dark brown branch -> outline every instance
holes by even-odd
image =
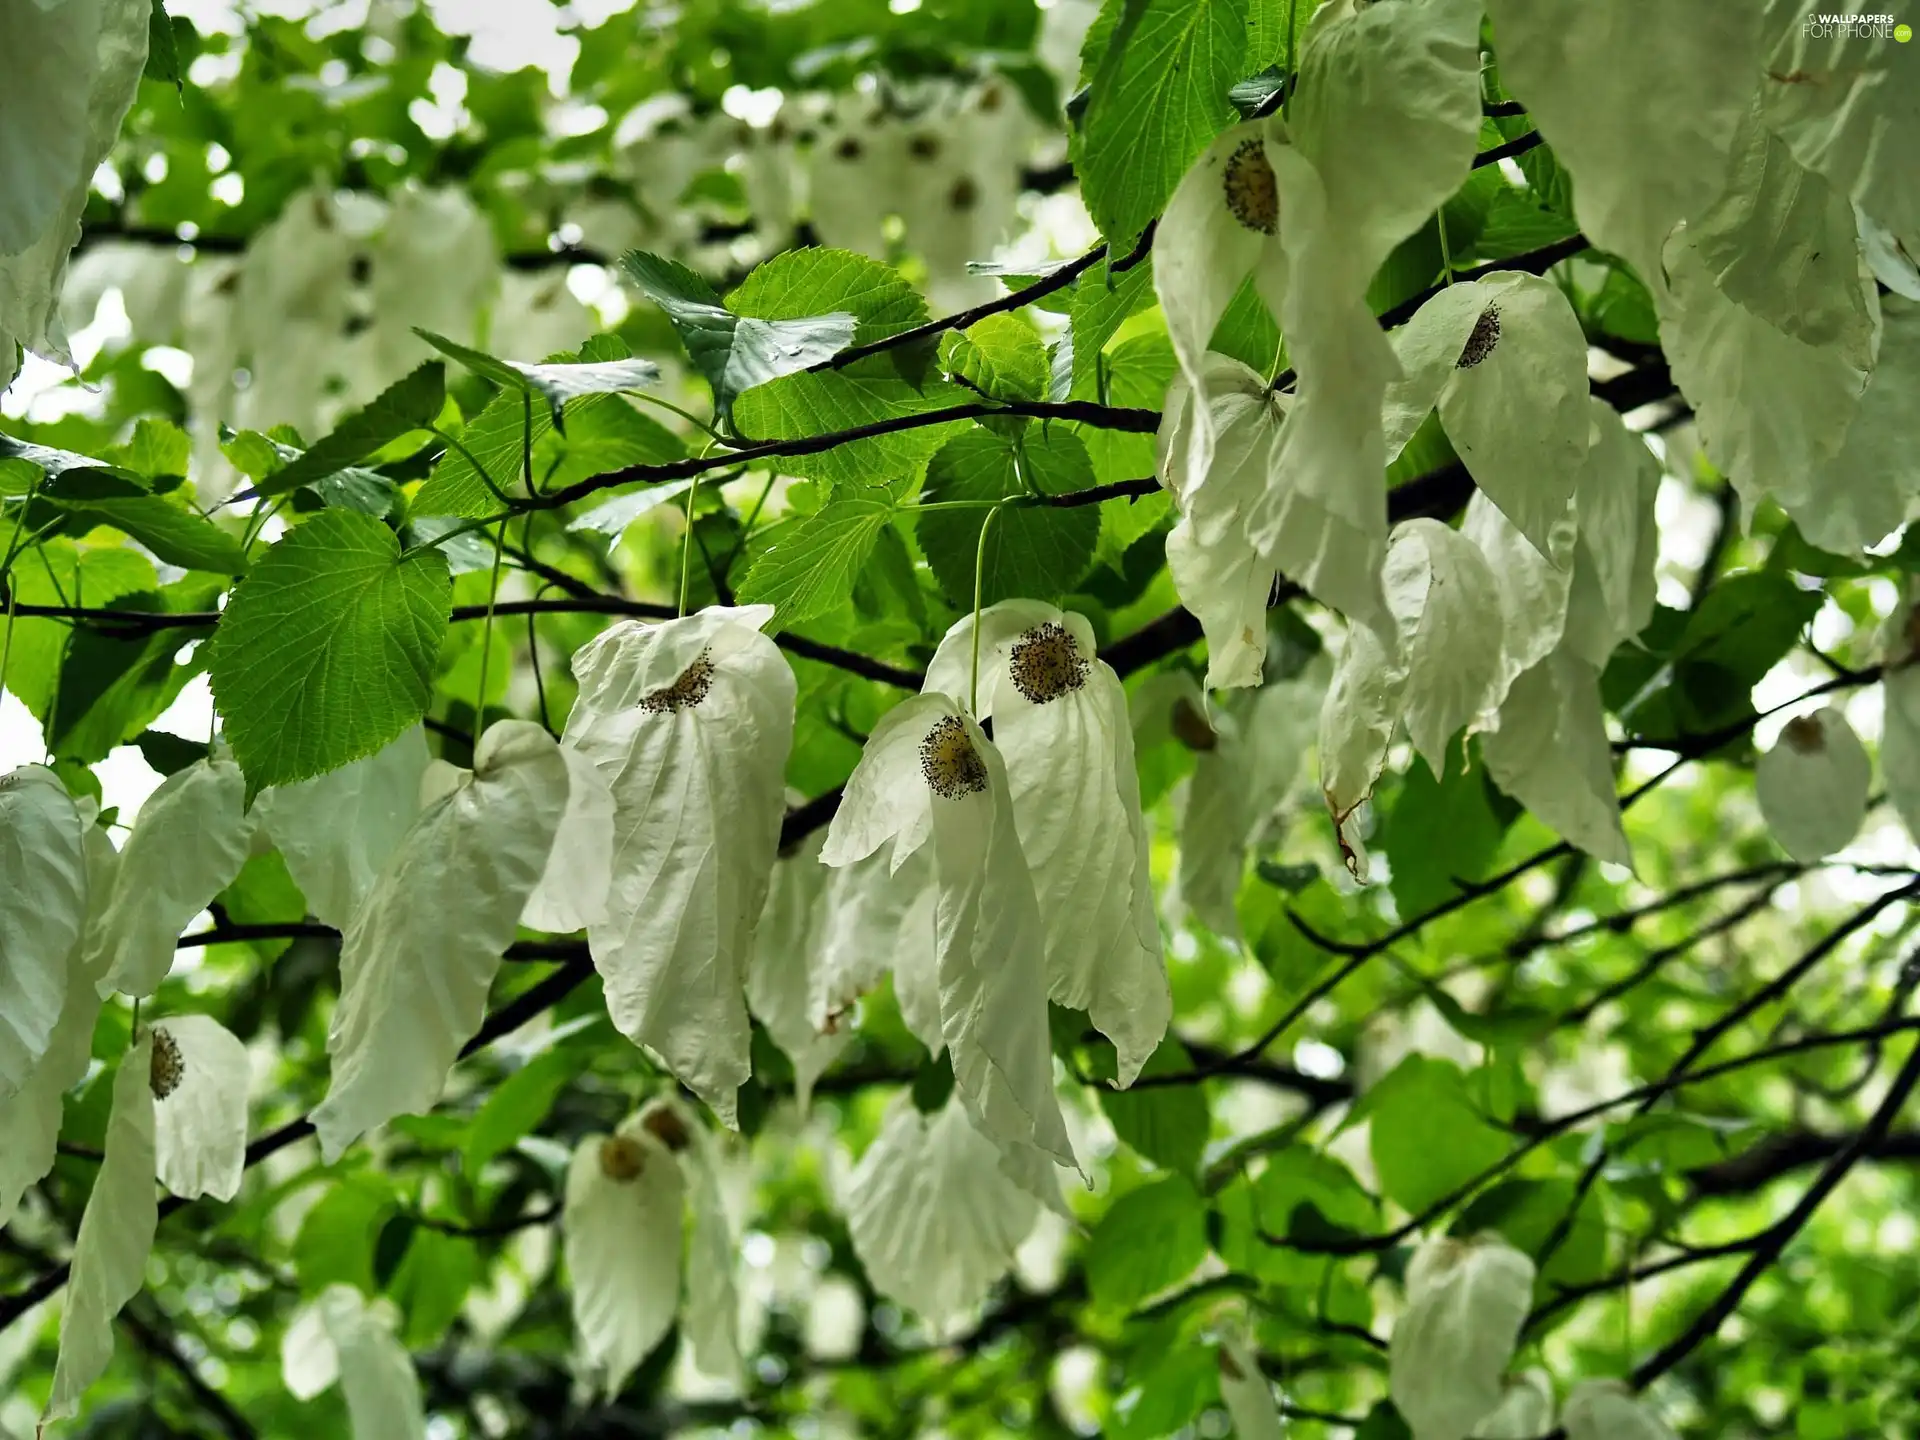
[[[1473,159],[1471,168],[1477,169],[1526,152],[1543,143],[1543,136],[1536,130],[1478,153]]]
[[[1860,1141],[1857,1134],[1831,1134],[1808,1130],[1796,1130],[1770,1135],[1739,1155],[1688,1173],[1688,1180],[1697,1193],[1707,1196],[1723,1196],[1750,1193],[1793,1171],[1834,1158]],[[1859,1158],[1910,1163],[1920,1162],[1920,1131],[1906,1130],[1883,1134]]]
[[[118,1315],[118,1322],[144,1351],[167,1366],[179,1376],[200,1407],[210,1415],[222,1433],[234,1440],[253,1440],[257,1433],[253,1426],[220,1392],[201,1377],[191,1360],[183,1353],[171,1337],[141,1317],[137,1305],[129,1305]]]

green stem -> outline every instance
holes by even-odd
[[[1001,503],[997,503],[989,511],[982,524],[976,556],[968,711],[977,713],[977,684],[978,680],[980,619],[982,608],[984,564],[988,538],[995,520],[1003,507]]]
[[[677,614],[682,617],[686,616],[689,597],[691,565],[694,535],[694,505],[700,479],[696,475],[688,487],[685,510],[685,534],[683,544],[682,569],[680,580]]]
[[[409,546],[401,555],[403,560],[427,550],[435,548],[455,538],[491,527],[497,524],[502,526],[518,512],[510,512],[467,521],[428,541]]]
[[[515,507],[515,501],[502,490],[486,469],[473,454],[460,440],[437,427],[428,427],[430,433],[441,439],[452,449],[462,456],[479,476],[487,488],[501,504],[510,508]]]
[[[504,556],[504,535],[506,518],[499,520],[500,529],[495,538],[496,552],[490,581],[488,606],[483,630],[482,651],[472,730],[472,743],[476,752],[481,735],[489,674],[491,633],[494,623],[501,569]]]
[[[1450,286],[1454,277],[1444,207],[1436,211],[1439,241],[1443,260],[1443,285]]]
[[[532,390],[523,390],[523,458],[522,473],[523,485],[530,497],[538,499],[539,492],[534,487],[532,465]]]
[[[684,419],[709,436],[717,443],[732,446],[730,442],[710,423],[701,420],[690,412],[659,397],[641,392],[632,392],[629,397],[657,406]]]

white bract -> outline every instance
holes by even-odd
[[[1217,1353],[1221,1398],[1232,1422],[1234,1434],[1244,1440],[1277,1440],[1285,1433],[1274,1397],[1273,1388],[1259,1366],[1258,1359],[1246,1342],[1236,1335],[1222,1338]]]
[[[922,853],[911,858],[895,873],[888,854],[878,853],[864,860],[828,872],[820,913],[820,930],[808,992],[808,1021],[818,1033],[844,1026],[853,1004],[891,970],[895,975],[895,992],[910,1031],[937,1054],[944,1046],[939,1023],[937,961],[935,956],[930,857]],[[917,1007],[927,991],[932,993],[924,1012]]]
[[[976,1130],[957,1092],[937,1111],[924,1115],[907,1095],[897,1096],[849,1180],[846,1207],[849,1236],[869,1279],[879,1292],[916,1312],[938,1336],[963,1331],[993,1286],[1012,1268],[1015,1252],[1034,1226],[1040,1212],[1033,1196],[1003,1173],[994,1142]]]
[[[748,1007],[793,1064],[796,1096],[803,1113],[809,1105],[813,1085],[853,1036],[851,1027],[840,1025],[838,1008],[830,1010],[823,1002],[820,1019],[814,1020],[813,996],[818,988],[824,997],[826,984],[820,973],[828,918],[828,884],[837,874],[818,862],[825,835],[817,831],[775,865],[764,908],[754,936],[746,983]]]
[[[1436,776],[1446,774],[1448,743],[1496,700],[1503,634],[1497,581],[1484,555],[1470,539],[1436,520],[1415,518],[1396,527],[1383,574],[1384,587],[1399,636],[1399,660],[1405,671],[1404,718],[1409,736]]]
[[[314,916],[337,929],[344,929],[417,814],[421,779],[430,761],[423,728],[413,727],[374,754],[312,779],[261,791],[255,802],[255,814],[279,851]]]
[[[599,766],[615,802],[611,880],[605,919],[589,928],[589,943],[615,1025],[630,1039],[651,1049],[730,1126],[735,1123],[737,1089],[750,1075],[748,1018],[744,990],[754,927],[760,916],[777,852],[796,695],[793,673],[774,643],[760,632],[773,607],[710,608],[690,617],[651,626],[629,621],[612,627],[575,654],[573,666],[581,688],[563,741]]]
[[[1362,884],[1369,878],[1369,861],[1360,836],[1359,812],[1380,777],[1403,704],[1406,680],[1405,664],[1387,649],[1375,632],[1361,625],[1349,626],[1341,655],[1321,707],[1318,748],[1321,790],[1349,872]]]
[[[573,747],[562,747],[569,783],[567,805],[542,875],[522,914],[522,923],[533,928],[563,934],[599,924],[606,918],[611,878],[615,807],[607,779],[591,758]]]
[[[127,1049],[114,1082],[104,1153],[76,1236],[60,1328],[58,1360],[43,1420],[72,1417],[80,1397],[105,1370],[114,1351],[113,1320],[140,1288],[158,1222],[158,1205],[155,1187],[155,1108],[152,1077],[153,1041],[149,1031]]]
[[[323,1153],[330,1162],[363,1132],[402,1113],[425,1113],[437,1100],[460,1049],[481,1025],[488,992],[527,901],[546,866],[567,802],[569,779],[560,748],[544,730],[528,721],[499,721],[481,737],[472,773],[444,765],[428,768],[422,786],[423,807],[343,934],[340,991],[327,1038],[334,1069],[328,1095],[313,1116]]]
[[[397,1334],[397,1319],[390,1301],[370,1301],[351,1285],[332,1284],[291,1322],[282,1340],[282,1373],[290,1393],[305,1402],[340,1382],[346,1403],[353,1440],[423,1440],[426,1430],[422,1395],[411,1356]]]
[[[1389,1383],[1392,1400],[1417,1440],[1463,1440],[1504,1401],[1503,1381],[1531,1302],[1535,1268],[1528,1258],[1495,1235],[1465,1242],[1441,1235],[1423,1243],[1409,1264],[1406,1277],[1407,1307],[1395,1323],[1389,1346]]]
[[[888,846],[895,871],[930,840],[933,857],[934,916],[941,1026],[959,1090],[973,1108],[983,1131],[1003,1147],[1015,1169],[1027,1165],[1023,1151],[1035,1148],[1063,1164],[1076,1164],[1054,1091],[1046,999],[1046,931],[1014,817],[1006,766],[998,750],[948,696],[928,691],[888,711],[873,729],[832,822],[822,859],[834,867],[856,863]]]
[[[1771,749],[1760,758],[1755,771],[1755,794],[1762,813],[1776,840],[1792,859],[1810,864],[1845,847],[1857,833],[1865,815],[1872,775],[1871,761],[1840,710],[1830,707],[1787,722]]]
[[[1590,440],[1576,492],[1579,532],[1571,583],[1564,596],[1566,642],[1577,655],[1602,670],[1619,644],[1643,631],[1655,612],[1658,539],[1655,505],[1660,481],[1659,464],[1642,438],[1627,428],[1611,407],[1594,397],[1590,402]]]
[[[1165,1034],[1172,1009],[1152,888],[1126,692],[1112,668],[1096,657],[1092,628],[1083,616],[1036,601],[1008,600],[961,619],[945,635],[928,668],[927,690],[964,694],[977,643],[979,672],[976,714],[995,723],[995,745],[1004,757],[1020,847],[1030,869],[1045,931],[1049,997],[1061,1006],[1084,1011],[1117,1048],[1119,1085],[1129,1085]]]
[[[100,984],[104,994],[115,990],[138,999],[154,994],[172,965],[176,941],[190,921],[238,875],[248,856],[254,821],[245,811],[245,779],[236,763],[226,756],[197,761],[167,778],[145,802],[122,849],[113,888],[101,917],[98,944],[102,947],[106,973]]]
[[[1552,555],[1552,534],[1565,516],[1588,453],[1589,420],[1585,338],[1573,309],[1558,286],[1533,275],[1499,272],[1484,279],[1453,285],[1428,302],[1393,338],[1403,377],[1388,388],[1385,410],[1388,458],[1393,459],[1436,404],[1446,434],[1480,490],[1501,509],[1542,554]]]
[[[1908,594],[1884,627],[1883,725],[1879,758],[1888,796],[1912,837],[1920,835],[1920,665],[1914,662],[1920,655],[1920,620],[1916,616],[1911,583]]]
[[[248,1130],[248,1094],[251,1066],[245,1045],[215,1020],[205,1015],[185,1015],[157,1020],[152,1027],[157,1176],[170,1192],[188,1200],[206,1195],[226,1202],[236,1194],[243,1178]]]
[[[1538,1440],[1553,1429],[1554,1393],[1550,1376],[1541,1368],[1531,1367],[1506,1379],[1504,1394],[1495,1410],[1478,1423],[1472,1431],[1472,1440]]]
[[[1477,491],[1470,500],[1460,527],[1462,535],[1474,542],[1485,556],[1495,579],[1501,619],[1502,652],[1499,676],[1493,690],[1494,701],[1502,700],[1516,678],[1545,659],[1559,645],[1566,628],[1570,594],[1575,574],[1576,532],[1572,514],[1551,534],[1549,552],[1540,552],[1489,498]]]
[[[1562,1416],[1562,1424],[1569,1440],[1674,1440],[1674,1432],[1646,1402],[1635,1397],[1623,1383],[1613,1380],[1593,1380],[1576,1385],[1570,1394]]]
[[[0,1105],[20,1092],[46,1054],[67,998],[70,958],[84,926],[89,900],[84,838],[87,828],[75,803],[53,770],[27,765],[0,778],[0,935],[5,957],[0,963]]]

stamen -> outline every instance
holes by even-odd
[[[691,1136],[684,1122],[678,1113],[668,1106],[662,1105],[649,1111],[642,1119],[642,1127],[672,1153],[683,1152],[690,1144]]]
[[[1080,654],[1072,635],[1060,623],[1048,622],[1027,631],[1011,649],[1010,674],[1016,690],[1031,703],[1043,704],[1083,687],[1089,664]]]
[[[957,799],[987,791],[988,777],[984,762],[976,750],[961,719],[951,715],[940,719],[929,731],[920,746],[921,764],[924,776],[935,794],[946,799]]]
[[[1783,731],[1783,737],[1794,753],[1802,755],[1816,755],[1825,751],[1825,736],[1823,727],[1816,716],[1803,716],[1788,722]]]
[[[1226,162],[1223,174],[1223,186],[1227,207],[1236,220],[1248,229],[1270,236],[1277,234],[1278,199],[1276,178],[1261,141],[1257,139],[1248,139],[1235,149]]]
[[[184,1060],[177,1042],[165,1029],[156,1027],[152,1031],[152,1045],[150,1067],[150,1089],[155,1100],[164,1100],[177,1089],[184,1076]]]
[[[1478,366],[1493,353],[1502,333],[1498,304],[1489,304],[1477,319],[1456,363],[1456,368],[1464,369]]]
[[[644,1149],[638,1141],[628,1136],[609,1136],[601,1142],[599,1157],[600,1168],[605,1177],[621,1184],[630,1183],[642,1173],[645,1163]]]
[[[652,713],[674,712],[699,705],[709,692],[715,671],[709,652],[705,651],[672,683],[648,693],[639,701],[639,708]]]

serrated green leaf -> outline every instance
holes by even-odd
[[[1178,1282],[1200,1264],[1207,1252],[1205,1210],[1192,1185],[1182,1177],[1168,1177],[1125,1194],[1108,1209],[1089,1240],[1085,1263],[1089,1291],[1096,1305],[1112,1311],[1129,1311],[1146,1298]]]
[[[950,332],[944,360],[947,369],[976,391],[996,400],[1036,402],[1046,398],[1049,370],[1045,349],[1031,324],[1007,313],[989,316],[962,332]]]
[[[1191,1175],[1197,1168],[1207,1141],[1210,1122],[1204,1091],[1198,1082],[1119,1090],[1101,1088],[1095,1092],[1118,1137],[1143,1158],[1174,1171]],[[1151,1055],[1140,1072],[1141,1078],[1191,1074],[1194,1067],[1183,1045],[1168,1036]]]
[[[949,441],[930,461],[924,499],[929,502],[991,502],[1026,494],[1021,470],[1041,494],[1062,494],[1092,486],[1093,469],[1080,440],[1062,426],[1034,427],[1014,440],[978,427]],[[1097,540],[1100,521],[1097,506],[1076,507],[1012,506],[1000,511],[986,542],[981,596],[983,604],[1016,597],[1050,599],[1070,592],[1086,569]],[[923,511],[917,518],[916,535],[943,590],[955,605],[967,608],[973,601],[980,532],[989,510],[983,503],[979,508]]]
[[[535,447],[552,430],[551,414],[542,407],[529,407],[521,393],[501,389],[458,433],[459,446],[449,445],[427,481],[415,495],[410,509],[414,515],[448,514],[480,519],[498,512],[500,505],[475,462],[504,494],[510,491],[522,473],[530,421],[531,441]]]
[[[207,518],[180,506],[162,496],[135,493],[84,500],[68,500],[55,496],[47,497],[60,507],[96,523],[111,526],[141,543],[163,562],[187,569],[232,575],[245,574],[248,560],[240,541]]]
[[[545,400],[555,425],[563,425],[563,409],[569,401],[589,396],[619,394],[656,386],[662,377],[657,363],[637,357],[602,362],[534,363],[500,359],[416,326],[414,332],[436,348],[481,375],[514,392],[537,394]]]
[[[413,431],[434,426],[445,403],[445,365],[439,361],[426,362],[392,385],[364,407],[345,417],[331,432],[295,459],[257,484],[260,495],[275,495],[315,482],[372,456],[384,446]]]
[[[742,603],[771,603],[777,607],[771,630],[785,629],[831,609],[850,595],[854,581],[865,565],[880,531],[894,514],[892,504],[878,500],[850,496],[835,499],[819,511],[782,526],[753,565],[739,593]]]
[[[1069,310],[1073,385],[1073,395],[1097,397],[1096,381],[1102,350],[1127,318],[1155,303],[1151,256],[1115,277],[1105,261],[1083,275],[1074,288]]]
[[[690,479],[660,485],[652,485],[617,495],[575,518],[568,525],[569,531],[590,531],[608,537],[610,548],[616,545],[628,527],[643,515],[683,495],[694,482]]]
[[[170,422],[143,416],[136,424],[133,436],[126,444],[114,448],[111,454],[114,461],[141,476],[151,479],[187,477],[191,452],[191,441],[186,432]]]
[[[1505,1134],[1481,1115],[1471,1101],[1462,1071],[1450,1062],[1412,1054],[1368,1092],[1363,1103],[1370,1120],[1370,1148],[1383,1195],[1413,1214],[1422,1211],[1498,1160],[1509,1148]]]
[[[807,248],[781,252],[755,268],[727,298],[727,308],[737,315],[771,321],[797,319],[834,312],[850,312],[858,321],[854,343],[865,344],[924,323],[929,318],[925,300],[896,270],[864,255],[837,249]]]
[[[344,510],[328,510],[293,530],[262,557],[231,597],[210,647],[209,671],[225,734],[253,789],[310,778],[374,752],[421,719],[430,700],[434,661],[451,611],[446,558],[432,548],[403,555],[394,533],[376,520]]]

